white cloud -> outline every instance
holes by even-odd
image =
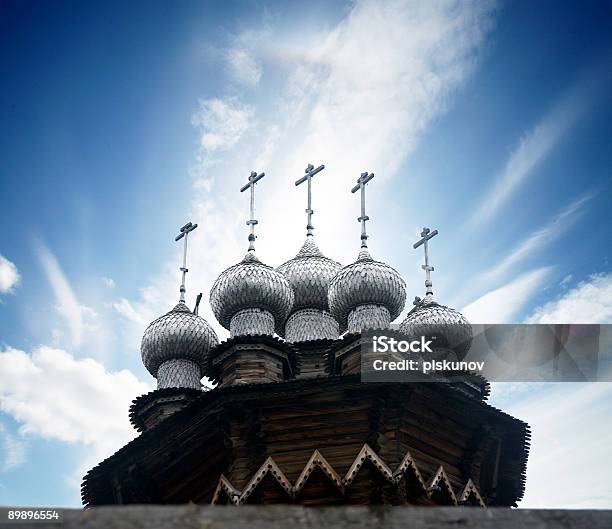
[[[612,397],[612,384],[602,383],[567,383],[529,385],[538,391],[510,401],[504,406],[504,411],[530,424],[532,435],[531,447],[527,470],[526,492],[525,497],[519,505],[524,508],[612,508],[612,491],[609,485],[609,477],[612,472],[612,460],[609,456],[609,448],[612,444],[612,408],[610,404]]]
[[[109,288],[114,288],[116,285],[115,280],[109,277],[101,277],[102,282]]]
[[[573,278],[573,274],[567,274],[560,282],[560,286],[563,287],[567,287],[567,285],[571,282]]]
[[[236,145],[250,125],[253,109],[249,106],[242,103],[235,96],[222,99],[216,98],[199,101],[199,111],[192,116],[192,124],[200,130],[200,144],[205,151],[210,152],[228,149]]]
[[[151,390],[148,385],[140,381],[129,371],[108,372],[101,363],[91,359],[77,359],[63,350],[42,346],[33,350],[31,354],[10,347],[0,352],[0,411],[8,414],[21,424],[19,431],[23,436],[37,436],[85,446],[90,450],[86,461],[75,470],[75,483],[79,482],[86,467],[113,453],[137,434],[129,423],[127,411],[131,402],[135,397]]]
[[[238,46],[230,49],[226,52],[227,69],[232,77],[239,82],[250,87],[254,87],[258,85],[262,75],[262,71],[260,66],[251,52],[245,47]]]
[[[577,286],[569,290],[561,297],[555,301],[551,301],[540,307],[536,308],[526,321],[528,323],[578,323],[601,324],[612,324],[612,273],[598,274],[590,276],[588,280],[580,282]]]
[[[14,469],[20,466],[25,462],[26,458],[25,442],[16,436],[11,434],[4,425],[0,422],[0,472],[6,472]]]
[[[487,293],[465,307],[461,311],[470,322],[481,324],[516,323],[515,319],[534,292],[542,287],[542,283],[552,269],[547,267],[530,271],[522,275],[503,286]]]
[[[20,275],[15,264],[0,254],[0,293],[9,293],[13,291],[14,287],[18,285],[20,281]]]
[[[147,323],[145,318],[144,320],[141,314],[135,310],[131,303],[125,298],[121,298],[116,302],[112,303],[113,309],[119,314],[126,319],[139,325],[143,326]]]

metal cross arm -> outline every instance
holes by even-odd
[[[307,207],[305,211],[307,214],[307,235],[311,235],[314,228],[312,224],[312,216],[314,212],[312,207],[311,181],[314,176],[325,168],[325,166],[321,165],[315,169],[312,164],[308,164],[305,170],[305,175],[297,180],[295,183],[296,187],[306,181],[308,183],[307,188]]]
[[[252,171],[249,177],[249,182],[243,186],[240,190],[242,193],[251,187],[265,176],[265,175],[266,174],[262,172],[258,176],[256,172]]]
[[[374,178],[374,174],[372,173],[369,174],[366,172],[362,173],[360,177],[357,181],[357,185],[352,188],[350,192],[354,193],[356,192],[364,186],[371,180]]]
[[[177,241],[181,239],[187,234],[194,230],[199,226],[196,223],[195,225],[190,222],[181,227],[180,229],[180,233],[175,237],[175,241]]]
[[[438,230],[430,231],[430,229],[428,228],[423,228],[423,230],[421,234],[422,239],[415,243],[414,242],[413,248],[415,249],[422,245],[431,239],[436,235],[438,234]]]
[[[302,177],[295,182],[296,187],[297,186],[315,175],[324,169],[326,167],[323,165],[321,165],[315,169],[313,165],[309,164],[305,170],[306,175]]]

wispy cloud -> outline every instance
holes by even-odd
[[[568,132],[585,113],[592,103],[593,95],[586,86],[590,86],[589,80],[581,79],[577,85],[572,87],[538,124],[522,136],[501,171],[494,179],[494,183],[492,187],[483,198],[481,203],[468,222],[472,226],[487,222],[501,208],[524,181],[530,176],[534,175],[537,166],[545,160]]]
[[[19,284],[21,277],[15,264],[0,254],[0,293],[10,293]]]
[[[102,282],[109,288],[114,288],[116,285],[115,280],[109,277],[101,277]]]
[[[85,329],[87,325],[97,318],[97,313],[89,307],[84,306],[80,304],[56,257],[50,251],[41,241],[37,240],[34,243],[34,248],[38,259],[42,267],[48,282],[53,292],[55,300],[55,306],[58,311],[64,318],[67,323],[71,333],[73,346],[77,347],[82,344]]]
[[[612,324],[612,273],[596,274],[583,281],[556,300],[551,301],[535,309],[527,319],[526,323],[577,323]]]
[[[234,47],[230,48],[226,53],[227,68],[234,79],[247,86],[254,87],[258,85],[262,75],[262,70],[258,62],[248,48],[239,44]]]
[[[25,442],[9,432],[7,428],[0,422],[0,472],[6,472],[14,469],[22,465],[26,460]]]
[[[517,316],[534,293],[542,288],[542,283],[553,269],[549,267],[544,267],[523,274],[501,287],[487,293],[463,308],[461,311],[471,322],[480,324],[511,323],[516,323]]]
[[[249,127],[253,111],[251,107],[244,104],[234,97],[229,97],[222,99],[216,98],[199,101],[199,110],[192,117],[192,124],[200,130],[200,144],[206,151],[210,152],[229,149],[235,145]]]
[[[124,298],[120,298],[120,299],[112,304],[113,309],[120,315],[124,318],[142,327],[146,326],[147,322],[142,316],[142,314],[137,311],[128,300]]]
[[[263,59],[265,54],[262,46],[272,35],[269,26],[265,20],[258,24],[256,29],[243,30],[237,33],[230,33],[225,36],[225,43],[220,45],[216,43],[208,47],[204,55],[210,62],[219,63],[228,76],[230,83],[234,83],[243,88],[255,88],[259,85],[263,72]]]
[[[525,239],[509,254],[505,257],[492,269],[482,274],[481,278],[483,282],[490,282],[498,279],[508,272],[511,268],[529,257],[534,253],[543,249],[546,245],[551,243],[573,224],[583,210],[583,208],[593,196],[592,194],[586,194],[574,201],[556,215],[547,225],[531,234]]]

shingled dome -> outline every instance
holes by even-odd
[[[277,271],[284,275],[293,289],[295,297],[293,311],[308,308],[317,308],[323,310],[329,310],[328,299],[328,290],[330,281],[341,268],[341,264],[324,256],[315,243],[313,236],[307,236],[306,240],[296,256],[278,267]]]
[[[342,327],[346,326],[349,313],[360,306],[369,306],[376,305],[387,308],[392,322],[401,313],[404,307],[406,296],[405,282],[398,272],[391,266],[373,259],[366,248],[362,248],[356,261],[340,270],[330,282],[328,297],[330,310]]]
[[[442,305],[433,300],[433,296],[428,296],[415,302],[415,306],[400,325],[400,331],[409,336],[429,336],[436,335],[436,346],[445,347],[454,351],[460,360],[465,357],[470,348],[473,336],[472,328],[468,320],[458,311],[450,307]]]
[[[264,264],[258,259],[253,251],[249,251],[241,262],[228,268],[220,274],[212,286],[210,294],[210,304],[217,319],[226,329],[231,330],[230,325],[233,317],[239,312],[252,309],[258,309],[270,314],[274,320],[274,327],[277,333],[281,334],[284,323],[292,308],[294,301],[294,293],[289,283],[285,277],[273,268]],[[261,334],[268,334],[263,327]]]
[[[168,361],[191,361],[202,369],[210,349],[218,343],[217,335],[209,324],[202,318],[193,313],[182,300],[170,311],[152,322],[147,328],[144,333],[141,345],[142,361],[149,372],[157,379],[160,366]],[[181,385],[175,380],[175,385]]]

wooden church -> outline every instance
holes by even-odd
[[[255,254],[254,189],[264,175],[253,172],[243,190],[251,193],[249,247],[244,259],[222,272],[211,288],[210,303],[216,318],[229,332],[229,338],[221,342],[209,324],[185,304],[185,257],[178,305],[150,324],[144,334],[141,351],[144,364],[157,381],[157,389],[134,400],[129,417],[140,435],[88,472],[81,487],[84,506],[116,504],[297,504],[313,506],[349,504],[515,506],[523,496],[530,435],[528,425],[487,404],[489,384],[475,373],[457,373],[446,381],[362,382],[361,359],[367,329],[386,330],[403,310],[406,299],[405,282],[394,268],[371,257],[366,241],[365,187],[374,174],[363,173],[352,191],[361,193],[361,247],[356,261],[345,267],[321,254],[312,235],[311,179],[324,168],[310,165],[296,184],[308,183],[307,238],[296,256],[275,269],[261,262]],[[424,229],[419,244],[425,248],[426,294],[416,302],[399,328],[407,337],[425,333],[435,325],[446,325],[447,333],[438,344],[457,359],[465,357],[472,337],[470,324],[458,311],[434,301],[428,256],[428,242],[437,232]],[[188,223],[176,238],[184,240],[186,256],[188,234],[198,226]],[[214,383],[214,388],[205,390],[200,383],[204,376]]]

